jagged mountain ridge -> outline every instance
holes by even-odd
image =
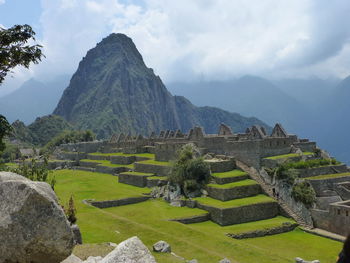
[[[236,113],[232,113],[211,107],[197,107],[183,97],[172,96],[166,88],[159,77],[154,74],[153,70],[146,66],[141,55],[130,38],[122,34],[111,34],[100,42],[96,47],[88,51],[71,80],[69,85],[64,92],[53,114],[60,115],[79,129],[91,129],[97,134],[98,138],[106,138],[115,132],[150,134],[153,130],[157,132],[163,129],[180,129],[186,132],[195,125],[203,126],[207,133],[217,132],[218,125],[223,122],[231,126],[234,131],[244,131],[246,127],[256,124],[269,128],[266,124],[255,118],[246,118]]]

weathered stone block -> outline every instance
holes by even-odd
[[[207,189],[209,196],[215,199],[221,200],[222,201],[226,201],[234,199],[243,198],[253,196],[261,193],[261,186],[258,184],[253,184],[251,185],[238,186],[231,188],[219,188],[208,186]]]

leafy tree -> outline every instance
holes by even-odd
[[[28,68],[31,62],[37,64],[41,59],[44,55],[43,55],[41,50],[42,46],[38,45],[27,45],[28,41],[33,40],[35,41],[35,33],[29,25],[16,25],[8,29],[0,28],[0,85],[4,80],[6,75],[12,69],[17,66],[23,66]],[[0,114],[0,152],[4,150],[5,146],[3,140],[5,136],[9,135],[12,129],[10,125],[4,116]]]
[[[3,81],[7,73],[17,66],[23,66],[29,68],[30,63],[32,62],[36,64],[40,62],[43,55],[41,50],[42,46],[37,44],[33,45],[26,44],[31,40],[35,40],[35,33],[30,26],[25,24],[26,25],[16,25],[8,29],[0,28],[0,85]]]
[[[179,185],[183,194],[188,197],[192,193],[198,192],[204,185],[208,183],[210,176],[210,169],[209,165],[205,162],[203,158],[199,156],[199,152],[197,148],[192,144],[187,144],[179,151],[177,159],[173,165],[172,170],[169,176],[169,182]]]
[[[11,134],[12,128],[10,124],[9,124],[7,120],[4,116],[0,114],[0,154],[5,148],[5,144],[3,140],[5,136],[7,136]]]

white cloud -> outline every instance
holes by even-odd
[[[26,74],[40,78],[65,73],[71,73],[75,71],[81,58],[104,37],[113,32],[125,33],[131,37],[143,56],[147,65],[152,68],[166,81],[191,79],[203,75],[209,79],[228,78],[246,74],[254,74],[271,77],[302,76],[338,76],[343,77],[349,74],[350,36],[349,18],[350,4],[349,0],[295,0],[291,1],[269,0],[176,0],[127,0],[41,0],[43,12],[41,18],[42,37],[40,41],[44,47],[45,61]]]
[[[0,0],[0,5],[5,3],[5,0]]]

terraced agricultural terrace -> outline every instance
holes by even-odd
[[[234,262],[257,262],[257,257],[259,262],[291,262],[298,256],[307,259],[319,259],[323,262],[333,262],[341,246],[339,242],[307,233],[298,227],[294,220],[282,214],[278,206],[278,202],[264,193],[258,182],[251,178],[250,174],[237,167],[231,170],[212,173],[211,183],[207,186],[208,196],[183,201],[183,207],[175,207],[161,199],[150,199],[151,187],[165,184],[167,180],[166,173],[169,169],[170,162],[155,161],[155,154],[147,153],[143,154],[101,153],[96,152],[87,154],[91,159],[82,159],[69,169],[56,170],[51,173],[57,180],[55,191],[64,205],[72,194],[76,201],[78,223],[81,229],[84,244],[75,248],[75,255],[84,255],[85,251],[91,249],[92,244],[107,242],[120,242],[134,235],[138,235],[149,248],[157,241],[164,240],[171,244],[172,250],[178,257],[165,253],[153,253],[158,262],[183,262],[195,258],[200,262],[216,262],[225,257]],[[91,204],[102,202],[121,200],[133,200],[133,198],[145,198],[135,203],[126,202],[106,208],[98,208]],[[103,173],[97,171],[101,167],[116,167],[121,170],[108,170]],[[93,251],[98,254],[104,253],[103,248],[95,245]],[[258,232],[263,233],[261,237],[243,238]],[[120,164],[116,163],[115,155],[120,157]],[[150,184],[150,180],[157,183]]]

